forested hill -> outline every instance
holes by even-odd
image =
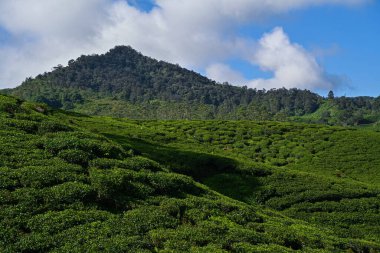
[[[157,60],[144,56],[130,47],[122,46],[117,46],[104,55],[81,56],[76,60],[70,60],[67,67],[58,66],[51,72],[40,75],[33,79],[29,78],[23,82],[21,86],[3,92],[28,100],[46,103],[54,107],[95,115],[105,115],[143,119],[239,119],[262,120],[296,120],[337,124],[352,124],[376,122],[378,117],[376,112],[380,111],[380,99],[368,98],[360,98],[356,100],[347,98],[329,100],[309,91],[296,89],[258,90],[217,83],[192,71],[182,68],[177,65]]]
[[[176,65],[146,57],[129,47],[119,46],[102,55],[82,56],[75,60],[70,60],[67,67],[57,66],[52,72],[37,76],[35,79],[28,79],[19,87],[9,93],[30,100],[44,102],[57,108],[87,110],[94,114],[108,112],[109,107],[114,109],[118,105],[124,105],[115,114],[137,118],[148,114],[136,115],[132,112],[135,108],[131,105],[141,105],[145,110],[149,110],[149,106],[154,107],[162,107],[169,103],[182,104],[189,112],[176,115],[169,114],[178,112],[178,105],[175,112],[167,112],[166,117],[177,118],[195,118],[210,117],[233,112],[238,107],[251,105],[257,107],[257,111],[275,114],[285,109],[288,115],[310,113],[317,109],[321,101],[321,97],[308,91],[292,90],[275,90],[267,92],[216,83],[192,71],[187,70]],[[127,105],[117,103],[126,101]],[[168,105],[166,109],[173,108]],[[128,109],[124,107],[133,107]]]

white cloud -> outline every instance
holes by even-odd
[[[241,73],[235,70],[234,70],[229,66],[225,64],[218,63],[210,65],[206,69],[206,73],[208,77],[216,81],[221,82],[227,82],[231,84],[242,86],[247,84],[248,81],[247,81]]]
[[[104,23],[107,19],[106,10],[109,6],[108,0],[37,0],[2,0],[0,3],[0,24],[14,34],[21,36],[30,36],[37,40],[42,38],[53,37],[65,39],[85,40],[96,35],[98,26]]]
[[[279,88],[283,87],[290,88],[309,88],[330,89],[333,87],[334,83],[330,81],[322,68],[317,62],[313,55],[305,50],[303,47],[297,44],[291,43],[288,37],[284,32],[282,28],[276,27],[272,33],[266,34],[260,39],[258,45],[252,58],[252,63],[259,65],[262,70],[271,72],[274,74],[273,78],[267,79],[259,79],[251,81],[249,86],[259,88]]]
[[[363,4],[368,0],[203,0],[156,0],[156,7],[148,13],[140,11],[130,5],[124,0],[0,0],[0,26],[6,29],[12,36],[12,43],[0,45],[0,87],[9,87],[17,85],[26,77],[41,73],[60,63],[64,63],[83,54],[102,53],[117,45],[130,45],[145,54],[159,59],[177,63],[192,69],[207,69],[216,76],[217,70],[221,71],[221,63],[231,58],[240,58],[245,59],[247,55],[253,56],[256,42],[237,36],[236,29],[243,24],[251,24],[266,18],[291,11],[318,5],[336,5],[349,6]],[[282,72],[291,71],[297,74],[296,63],[287,68],[276,66],[264,55],[270,51],[264,44],[259,49],[262,53],[260,58],[258,54],[251,60],[274,72],[275,78],[288,81],[300,86],[301,77],[294,76],[294,80]],[[300,46],[283,43],[282,46],[288,46],[288,51],[299,51],[299,61],[307,61],[312,69],[318,69],[314,64],[312,58]],[[231,71],[228,75],[230,80],[239,81],[242,75]],[[273,80],[257,80],[257,85],[272,85]],[[315,83],[311,78],[310,83]]]
[[[276,27],[271,33],[265,34],[254,47],[253,54],[245,56],[252,64],[260,67],[264,71],[272,73],[274,77],[267,79],[260,79],[248,80],[239,72],[230,68],[228,65],[216,63],[209,66],[206,70],[207,76],[217,81],[222,82],[226,81],[233,84],[240,85],[245,85],[251,88],[265,89],[286,87],[284,88],[319,89],[331,89],[336,85],[340,83],[341,77],[327,75],[321,66],[317,62],[314,56],[299,45],[291,42],[289,38],[284,32],[282,28]]]
[[[85,53],[92,53],[94,49],[93,44],[94,38],[98,37],[98,28],[109,24],[109,18],[106,10],[109,6],[108,0],[41,0],[37,1],[31,0],[2,0],[0,3],[0,26],[7,30],[12,36],[12,41],[8,44],[0,45],[0,88],[13,87],[21,83],[26,77],[33,76],[46,71],[50,71],[53,66],[66,63],[70,59],[75,58]]]

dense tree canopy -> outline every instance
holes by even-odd
[[[307,90],[292,89],[288,90],[284,88],[268,90],[259,90],[233,86],[227,83],[219,84],[196,73],[172,64],[146,57],[129,47],[123,46],[117,46],[104,55],[81,56],[76,60],[70,60],[67,67],[58,66],[51,72],[42,74],[33,79],[29,78],[20,86],[12,90],[2,91],[29,100],[46,103],[51,106],[94,115],[104,115],[142,119],[238,119],[261,120],[296,120],[319,123],[351,125],[376,122],[380,117],[380,98],[361,97],[355,98],[334,98],[333,91],[329,92],[328,100]]]
[[[222,85],[208,79],[192,71],[187,70],[176,65],[152,59],[144,56],[129,47],[119,46],[102,55],[83,56],[69,62],[67,67],[57,66],[52,72],[37,76],[35,79],[27,79],[22,85],[11,92],[24,98],[47,103],[53,107],[71,109],[77,105],[101,98],[123,101],[133,104],[147,104],[153,101],[167,101],[187,104],[195,108],[204,105],[212,110],[212,115],[214,116],[232,112],[240,106],[245,108],[250,105],[260,112],[267,112],[272,115],[282,111],[289,115],[300,115],[314,112],[319,106],[321,97],[308,91],[279,89],[270,91],[250,89],[238,87],[227,84]]]

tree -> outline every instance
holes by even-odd
[[[324,111],[321,116],[320,121],[319,119],[319,123],[324,124],[328,124],[330,119],[331,119],[331,115],[330,111]]]
[[[328,94],[328,98],[329,100],[333,100],[334,98],[334,94],[332,90],[330,90]]]

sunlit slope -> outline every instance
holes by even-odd
[[[253,205],[260,204],[277,210],[292,217],[305,220],[321,227],[328,227],[338,235],[344,237],[362,238],[379,242],[380,234],[380,216],[379,212],[380,202],[380,181],[379,177],[380,167],[380,133],[373,131],[315,125],[287,123],[236,121],[142,121],[120,120],[108,118],[85,118],[76,120],[78,124],[89,127],[92,131],[104,134],[122,145],[128,144],[139,150],[145,155],[166,165],[172,170],[192,176],[216,190],[226,195]]]
[[[204,152],[231,158],[237,161],[256,165],[262,168],[272,167],[303,171],[331,177],[356,181],[380,186],[380,131],[375,131],[364,129],[337,127],[310,124],[240,121],[139,121],[105,118],[89,118],[78,121],[95,131],[107,134],[122,143],[123,139],[130,142],[136,139],[172,148],[179,148],[183,150]]]
[[[358,251],[380,250],[380,245],[373,241],[339,237],[330,229],[283,216],[278,213],[265,208],[231,199],[215,192],[188,176],[170,172],[166,167],[147,158],[147,154],[137,155],[139,151],[135,149],[136,139],[132,142],[119,144],[93,131],[97,124],[105,126],[108,120],[52,111],[44,105],[25,102],[0,95],[0,252],[211,252],[288,252],[299,250],[307,252]],[[108,129],[122,135],[126,130],[116,128],[110,121]],[[211,166],[216,156],[203,155]],[[141,139],[140,148],[147,144]]]

